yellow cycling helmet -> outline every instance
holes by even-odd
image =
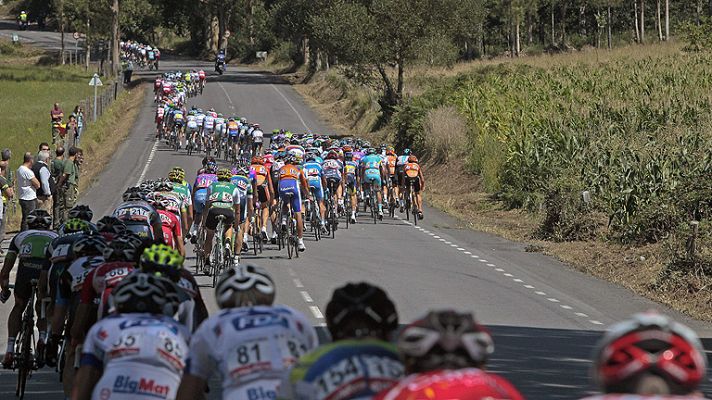
[[[178,174],[179,178],[181,181],[184,180],[185,176],[185,171],[182,167],[178,166],[174,167],[173,167],[172,171],[174,171]]]
[[[179,183],[182,182],[183,179],[181,178],[180,173],[175,170],[171,170],[168,175],[168,179],[173,182]]]
[[[229,181],[232,177],[232,173],[229,169],[225,168],[222,168],[218,170],[217,175],[218,180]]]
[[[180,280],[180,271],[183,267],[184,259],[177,250],[164,244],[154,244],[144,250],[141,256],[139,265],[142,272],[152,273],[161,276],[165,276],[174,281]]]

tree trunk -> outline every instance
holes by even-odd
[[[85,58],[85,69],[87,72],[89,67],[90,61],[91,47],[90,42],[91,44],[90,24],[89,13],[88,11],[89,3],[87,3],[87,14],[86,27],[85,50],[86,51]]]
[[[562,47],[566,48],[567,37],[566,34],[567,34],[566,27],[566,18],[568,9],[568,5],[569,4],[565,3],[562,5],[561,22],[560,20],[561,28],[561,43]]]
[[[253,0],[247,0],[248,22],[248,31],[249,43],[253,46],[255,42],[254,31],[254,9]]]
[[[656,0],[656,11],[657,9],[656,18],[656,25],[658,32],[659,41],[663,41],[662,25],[661,18],[661,5],[660,0]]]
[[[670,37],[670,33],[669,14],[669,0],[665,0],[665,40],[668,41]]]
[[[555,36],[555,10],[553,1],[552,0],[551,7],[551,43],[552,47],[555,47],[556,43]]]
[[[610,4],[607,8],[607,39],[608,49],[611,50],[612,48],[612,27],[611,29],[612,21],[611,7]]]
[[[697,0],[696,3],[695,17],[696,23],[698,26],[701,24],[701,12],[702,7],[701,0]]]
[[[637,0],[633,0],[634,4],[634,16],[635,32],[636,42],[639,43],[641,42],[640,37],[640,29],[638,15],[638,5]]]
[[[519,57],[521,53],[520,31],[520,22],[518,17],[515,22],[515,52],[517,57]]]
[[[643,43],[645,42],[645,0],[639,0],[641,1],[640,10],[640,42]]]
[[[528,11],[527,16],[527,41],[529,45],[533,45],[534,37],[533,33],[534,29],[534,24],[532,15]]]
[[[403,98],[404,76],[404,62],[402,57],[399,57],[397,65],[397,85],[396,96],[394,105],[400,104]]]
[[[579,26],[580,32],[582,36],[587,36],[586,18],[585,17],[586,4],[583,4],[579,6]]]
[[[484,37],[484,29],[483,22],[479,22],[479,34],[477,40],[477,46],[481,57],[485,56]]]
[[[59,24],[61,43],[61,48],[60,55],[61,63],[64,64],[65,41],[64,34],[65,25],[64,10],[64,0],[59,0],[58,3],[59,3],[58,7],[59,13]]]
[[[115,76],[119,74],[120,70],[120,54],[119,43],[120,39],[119,16],[119,0],[113,0],[112,13],[112,59],[111,64],[112,68],[112,72]]]
[[[395,93],[392,82],[385,69],[384,66],[379,64],[377,65],[377,69],[381,77],[384,84],[384,88],[383,101],[381,105],[385,113],[390,113],[392,110],[393,102],[395,97]]]

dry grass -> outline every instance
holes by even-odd
[[[425,137],[425,147],[428,151],[427,158],[436,163],[445,163],[452,159],[459,158],[465,154],[467,150],[467,125],[465,120],[455,107],[449,106],[443,106],[429,111],[425,119],[423,126]]]

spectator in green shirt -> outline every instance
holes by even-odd
[[[57,184],[59,207],[59,221],[58,226],[66,221],[68,217],[68,211],[76,205],[78,194],[78,188],[80,172],[80,167],[83,161],[83,151],[79,148],[75,147],[71,147],[68,152],[68,156],[64,163],[64,168]]]

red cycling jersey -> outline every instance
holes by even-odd
[[[491,400],[523,400],[524,398],[508,381],[497,375],[489,373],[479,369],[471,368],[469,369],[436,371],[419,374],[413,374],[403,379],[395,386],[378,394],[373,400],[415,400],[438,399],[478,400],[486,399]]]
[[[583,398],[582,400],[703,400],[705,399],[702,395],[668,396],[646,396],[630,394],[604,394],[606,395],[601,395]]]
[[[171,212],[164,210],[158,210],[161,220],[164,239],[165,244],[177,250],[177,244],[176,239],[182,236],[182,233],[180,221],[176,215]]]
[[[110,311],[108,308],[108,300],[112,290],[123,279],[136,269],[133,262],[107,262],[92,270],[84,281],[80,296],[80,303],[87,304],[95,303],[98,298],[99,303],[98,317],[101,317]]]

